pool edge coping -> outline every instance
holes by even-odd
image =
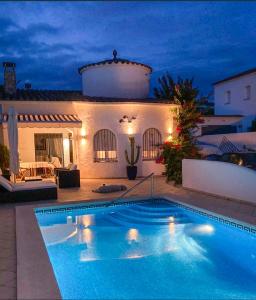
[[[37,221],[34,210],[25,206],[16,207],[16,241],[17,263],[17,299],[62,299],[54,273],[48,255]]]
[[[73,206],[79,204],[84,204],[85,207],[95,203],[104,205],[109,203],[112,199],[94,199],[85,201],[84,200],[72,201],[63,203],[59,202],[54,203],[50,202],[44,203],[38,203],[22,206],[16,206],[16,238],[17,260],[17,299],[42,299],[46,300],[55,299],[62,299],[61,295],[47,251],[35,214],[35,209],[42,208],[64,206]],[[256,226],[221,214],[186,203],[164,194],[156,195],[153,198],[162,198],[192,209],[233,222],[252,228],[256,230]],[[133,197],[119,200],[118,203],[138,201],[148,199],[148,197]],[[31,256],[36,256],[31,262]],[[26,249],[30,249],[30,251],[25,251]],[[31,253],[31,249],[33,249],[32,255]]]

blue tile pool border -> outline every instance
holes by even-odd
[[[247,232],[252,234],[256,236],[256,229],[253,225],[247,224],[241,224],[240,222],[228,217],[224,217],[224,216],[209,212],[204,209],[197,208],[190,205],[183,204],[177,201],[163,197],[160,197],[156,199],[151,199],[157,202],[158,201],[165,201],[173,203],[173,204],[186,210],[192,211],[192,212],[202,216],[218,222],[224,225],[230,226]],[[137,203],[146,203],[150,200],[148,199],[144,200],[137,200],[127,201],[116,203],[112,203],[104,202],[106,203],[79,204],[75,204],[58,207],[54,206],[49,208],[38,208],[34,209],[35,214],[48,214],[62,212],[68,212],[78,210],[90,209],[101,208],[107,208],[121,206],[128,206],[133,205]]]

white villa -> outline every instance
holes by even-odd
[[[81,178],[111,178],[126,177],[126,162],[124,153],[126,149],[130,150],[128,136],[134,136],[137,144],[141,146],[141,153],[138,165],[138,176],[145,176],[152,172],[161,174],[164,166],[155,162],[159,150],[156,145],[170,138],[175,131],[173,113],[171,109],[173,105],[169,104],[167,100],[160,100],[148,98],[150,85],[150,76],[152,68],[144,64],[124,59],[118,58],[115,50],[112,59],[102,61],[82,66],[79,70],[82,80],[82,91],[50,90],[38,90],[32,89],[30,84],[25,84],[24,89],[16,89],[15,63],[4,62],[4,82],[0,94],[0,143],[8,145],[7,124],[9,107],[14,107],[18,115],[19,148],[20,164],[29,168],[36,162],[40,167],[40,162],[50,161],[57,156],[62,165],[66,167],[71,161],[78,165],[81,173]]]
[[[243,117],[240,123],[240,131],[247,131],[251,125],[251,121],[255,119],[256,115],[256,69],[254,68],[238,74],[236,74],[214,83],[214,91],[215,111],[215,115],[225,114],[226,115],[239,115]]]
[[[254,68],[223,79],[218,81],[213,84],[214,90],[214,116],[204,116],[204,124],[199,125],[200,129],[197,133],[197,135],[210,135],[234,133],[247,132],[252,122],[256,117],[256,69]]]

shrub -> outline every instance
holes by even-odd
[[[9,151],[7,147],[5,145],[1,144],[0,145],[0,167],[3,172],[5,172],[9,167],[9,159],[10,159],[9,155]]]
[[[160,162],[165,164],[167,181],[172,180],[177,184],[182,184],[182,160],[185,158],[200,158],[199,150],[196,145],[195,138],[193,133],[198,127],[198,123],[203,123],[203,119],[201,117],[201,113],[197,110],[196,99],[199,91],[193,87],[193,80],[187,79],[183,80],[179,78],[177,83],[167,74],[166,78],[163,77],[159,80],[160,86],[159,90],[155,88],[155,95],[158,97],[169,98],[171,103],[178,104],[178,108],[173,111],[175,113],[177,125],[176,130],[176,135],[171,142],[165,142],[162,147],[162,153],[156,162]]]

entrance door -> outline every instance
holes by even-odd
[[[54,134],[50,133],[48,134],[36,134],[34,135],[35,147],[35,160],[38,161],[48,161],[48,162],[52,161],[52,157],[57,157],[59,160],[61,165],[63,165],[64,160],[63,143],[63,135],[61,134]]]

